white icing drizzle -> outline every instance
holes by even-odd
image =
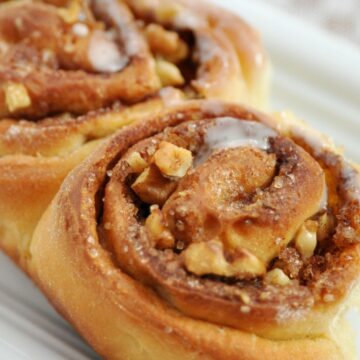
[[[280,114],[282,122],[282,125],[280,126],[280,132],[285,131],[289,131],[292,137],[303,139],[311,148],[315,156],[319,156],[324,149],[328,149],[333,150],[334,146],[330,138],[327,137],[316,130],[311,128],[306,124],[302,122],[290,115],[290,116],[285,112]],[[284,129],[281,129],[283,127],[284,125]]]
[[[208,128],[204,140],[204,145],[197,155],[195,160],[195,164],[198,165],[206,161],[213,152],[217,150],[238,147],[254,147],[263,150],[267,150],[269,147],[269,137],[277,136],[277,133],[272,129],[258,122],[245,120],[241,120],[230,117],[224,117],[220,118],[217,118],[214,125]]]
[[[102,72],[109,72],[111,73],[119,71],[125,67],[129,59],[121,53],[120,50],[114,41],[112,41],[104,32],[96,30],[93,34],[91,38],[89,46],[88,53],[89,60],[95,71]]]
[[[120,35],[124,47],[127,55],[130,57],[135,56],[143,51],[145,46],[141,36],[139,36],[136,26],[132,24],[132,18],[123,13],[122,8],[117,0],[103,0],[102,2],[98,2],[98,7],[108,9],[104,12],[112,13],[110,14],[115,22],[116,33]]]

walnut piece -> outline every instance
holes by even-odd
[[[156,59],[156,71],[160,79],[162,86],[178,86],[182,85],[186,82],[185,81],[178,67],[170,62],[162,59]]]
[[[13,82],[9,82],[4,85],[5,97],[6,103],[9,111],[12,112],[16,111],[16,110],[25,108],[31,105],[31,99],[26,88],[23,84]]]
[[[177,185],[175,182],[163,177],[161,173],[157,167],[153,164],[152,164],[142,172],[137,178],[131,187],[141,200],[149,204],[156,204],[163,205],[170,195],[175,189]]]
[[[165,220],[162,213],[157,206],[151,208],[151,214],[147,218],[145,224],[149,236],[151,240],[153,240],[157,248],[162,249],[166,249],[173,248],[175,244],[175,240],[173,236],[166,226]]]
[[[285,274],[283,270],[276,268],[267,273],[264,278],[265,282],[275,285],[284,286],[290,284],[291,282],[290,278]]]
[[[189,53],[189,49],[187,45],[179,36],[176,32],[167,30],[161,26],[157,24],[149,24],[145,29],[145,35],[149,44],[151,50],[155,55],[159,55],[163,58],[173,63],[177,63],[183,60],[187,57]]]
[[[142,157],[139,152],[133,151],[129,156],[126,161],[130,166],[132,170],[136,173],[140,173],[147,167],[147,163],[146,162]]]
[[[231,264],[235,276],[238,276],[242,278],[251,278],[262,275],[266,272],[266,268],[265,264],[254,255],[248,251],[244,249],[240,249],[240,251],[236,258]]]
[[[188,150],[165,141],[162,141],[159,145],[158,149],[153,156],[153,160],[156,165],[163,175],[170,177],[176,178],[180,178],[184,177],[192,165],[192,153]]]
[[[197,275],[214,274],[222,276],[229,276],[230,270],[230,264],[226,260],[223,253],[223,246],[221,242],[215,241],[210,241],[206,242],[202,242],[189,244],[191,245],[183,251],[184,260],[186,268],[191,272]]]
[[[185,267],[191,272],[197,275],[213,274],[223,276],[245,278],[251,278],[263,274],[265,271],[265,267],[255,256],[245,251],[242,256],[230,263],[225,257],[223,243],[212,239],[211,241],[194,243],[190,244],[183,252]]]
[[[316,247],[317,243],[317,232],[318,222],[311,220],[307,220],[300,228],[297,233],[295,239],[295,247],[304,258],[308,258],[312,256]]]

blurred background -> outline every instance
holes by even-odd
[[[304,20],[315,24],[348,39],[350,41],[360,46],[360,0],[261,0],[261,1],[272,4],[298,16]]]

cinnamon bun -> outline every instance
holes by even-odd
[[[272,118],[245,107],[218,102],[197,100],[170,107],[144,121],[128,126],[113,136],[68,176],[36,229],[30,245],[27,269],[54,306],[68,319],[100,354],[109,359],[260,359],[264,358],[339,359],[355,358],[354,348],[341,320],[345,307],[359,298],[360,248],[360,176],[357,167],[343,158],[329,140],[289,117]]]

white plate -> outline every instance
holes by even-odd
[[[273,105],[276,110],[291,109],[309,122],[315,127],[332,136],[338,144],[346,145],[346,155],[360,162],[359,140],[360,135],[360,51],[352,45],[341,39],[323,32],[263,3],[253,0],[216,0],[218,3],[237,11],[258,28],[262,34],[273,61],[274,68]],[[63,319],[59,317],[29,280],[4,256],[0,253],[0,360],[49,359],[53,360],[68,359],[99,359],[96,355],[80,338]],[[352,312],[351,321],[358,335],[358,346],[360,355],[360,316]]]

